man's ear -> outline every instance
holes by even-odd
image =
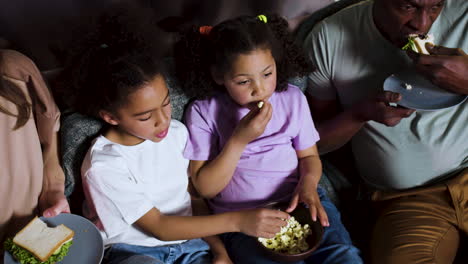
[[[99,116],[106,122],[111,125],[117,125],[119,124],[118,120],[113,114],[109,112],[104,110],[100,110],[99,112]]]
[[[210,71],[212,76],[212,77],[216,84],[221,85],[225,84],[224,83],[223,77],[222,74],[220,74],[218,70],[217,70],[213,67],[212,66]]]

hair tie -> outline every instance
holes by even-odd
[[[265,23],[267,23],[267,16],[266,16],[262,14],[260,15],[258,15],[257,18],[261,21]]]
[[[213,27],[211,26],[201,26],[200,28],[199,26],[199,31],[201,35],[209,35]]]

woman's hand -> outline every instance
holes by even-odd
[[[237,126],[234,131],[232,136],[235,141],[240,143],[246,145],[255,139],[262,135],[266,127],[272,116],[272,107],[269,102],[265,102],[262,108],[258,109],[257,108],[250,111],[247,115],[242,118]]]
[[[319,219],[322,226],[329,226],[329,223],[327,214],[321,203],[316,187],[307,188],[303,188],[303,185],[298,185],[298,188],[292,198],[289,206],[285,211],[289,213],[293,211],[296,207],[299,202],[304,202],[309,208],[312,220],[315,221]]]
[[[47,190],[42,192],[39,198],[39,209],[44,217],[53,217],[61,213],[70,213],[70,210],[68,202],[66,198],[62,188],[62,190]]]
[[[39,212],[45,217],[53,217],[61,213],[70,213],[70,209],[69,204],[64,194],[64,176],[63,171],[59,165],[54,163],[48,163],[45,165],[44,172],[45,172],[42,191],[39,197],[38,205],[39,207]]]

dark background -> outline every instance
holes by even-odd
[[[95,15],[117,1],[107,0],[0,0],[0,37],[9,41],[11,48],[19,50],[34,60],[41,70],[50,70],[61,66],[53,50],[59,46],[63,48],[74,44],[69,41],[72,37],[74,25],[86,22],[86,17]],[[275,12],[281,14],[290,19],[313,12],[333,2],[333,0],[198,0],[132,0],[139,2],[148,8],[152,9],[158,18],[163,18],[167,16],[183,16],[200,24],[212,25],[225,19],[245,14],[252,15],[270,12]]]

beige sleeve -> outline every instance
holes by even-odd
[[[10,50],[0,50],[3,63],[3,67],[2,72],[6,77],[17,80],[22,81],[26,84],[32,100],[34,117],[40,141],[42,146],[46,147],[50,145],[52,137],[59,129],[60,125],[60,112],[49,89],[46,84],[39,70],[31,59],[16,51]]]

